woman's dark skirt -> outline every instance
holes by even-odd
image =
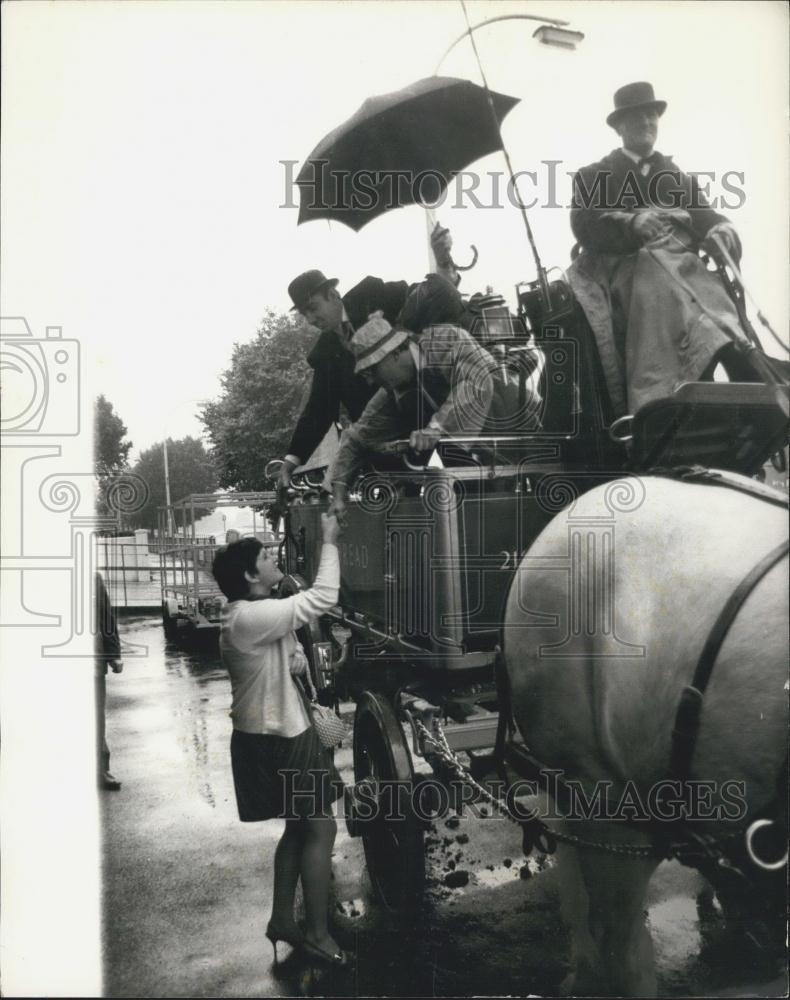
[[[288,738],[274,735],[252,734],[234,730],[231,739],[231,760],[239,817],[244,823],[276,818],[293,818],[325,815],[329,813],[331,804],[342,795],[342,781],[333,763],[331,752],[320,743],[315,729],[311,726],[296,737]]]

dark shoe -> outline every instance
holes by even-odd
[[[329,952],[308,941],[305,939],[302,944],[303,951],[310,957],[318,960],[325,964],[338,968],[345,967],[348,963],[348,956],[341,948],[335,953]]]
[[[121,782],[114,777],[109,771],[105,771],[100,777],[99,783],[101,789],[116,791],[121,789]]]
[[[278,962],[277,951],[277,945],[278,941],[283,941],[290,945],[294,949],[301,947],[304,942],[303,936],[298,928],[290,929],[280,929],[270,921],[267,926],[266,935],[273,947],[275,964]]]

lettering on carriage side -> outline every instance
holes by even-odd
[[[369,564],[369,554],[367,545],[363,543],[357,543],[341,541],[339,544],[341,565],[345,568],[360,567],[358,568],[367,569]]]
[[[514,570],[518,569],[519,564],[525,552],[520,553],[516,550],[509,551],[504,549],[499,551],[504,560],[499,567],[500,570]]]

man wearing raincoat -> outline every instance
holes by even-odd
[[[648,401],[668,396],[682,382],[709,378],[720,360],[733,380],[760,380],[744,355],[750,350],[735,307],[717,275],[708,271],[696,251],[717,235],[733,258],[740,258],[741,244],[732,225],[709,205],[695,176],[682,173],[670,158],[654,151],[659,118],[666,108],[666,101],[656,100],[650,83],[640,82],[623,86],[614,95],[615,107],[606,120],[622,139],[622,148],[578,171],[574,178],[571,225],[582,250],[570,268],[569,281],[595,335],[615,416],[634,413]]]

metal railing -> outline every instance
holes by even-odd
[[[136,606],[158,608],[160,603],[160,566],[152,560],[148,544],[124,540],[117,537],[98,536],[95,540],[94,566],[104,579],[113,607],[126,608]]]
[[[214,536],[206,535],[207,536],[199,535],[194,537],[181,535],[162,535],[153,532],[149,532],[148,537],[148,550],[150,554],[159,556],[164,551],[168,551],[186,543],[194,543],[198,545],[216,545],[216,540]]]

